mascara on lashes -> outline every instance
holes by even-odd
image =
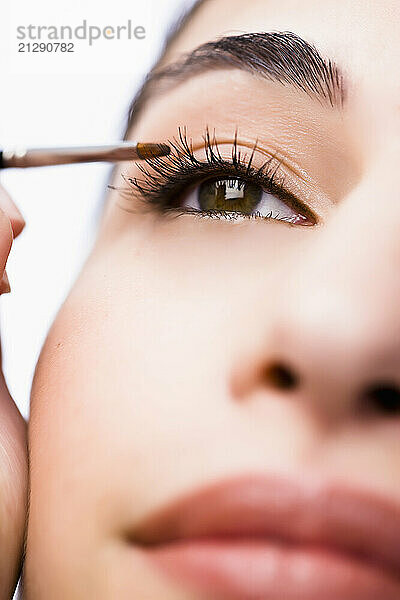
[[[254,167],[253,161],[257,145],[257,141],[253,146],[249,159],[247,151],[243,153],[238,147],[236,129],[232,145],[231,160],[225,159],[221,155],[215,135],[215,129],[212,138],[208,126],[203,137],[206,160],[201,161],[194,155],[192,141],[188,139],[185,127],[178,127],[178,137],[167,141],[171,148],[171,152],[168,157],[160,158],[151,158],[145,161],[146,166],[136,163],[136,167],[141,171],[143,178],[122,176],[129,186],[128,190],[133,197],[141,199],[144,203],[162,214],[177,212],[196,212],[183,209],[180,205],[181,195],[190,187],[214,177],[238,179],[260,186],[264,190],[280,199],[295,210],[305,216],[302,225],[313,225],[317,223],[317,218],[311,210],[285,187],[283,174],[279,173],[280,162],[276,163],[276,157],[272,156],[259,167]]]

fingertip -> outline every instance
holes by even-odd
[[[12,244],[13,240],[13,231],[11,222],[7,214],[0,208],[0,275],[3,273]]]
[[[15,214],[8,214],[8,215],[11,225],[13,236],[14,239],[20,235],[24,228],[26,223],[25,220],[17,208],[17,210]]]
[[[25,226],[25,221],[20,211],[9,195],[4,188],[0,185],[0,209],[5,212],[11,224],[12,232],[14,239],[21,233]]]

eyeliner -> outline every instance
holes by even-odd
[[[165,156],[170,153],[170,148],[167,144],[159,143],[145,143],[124,141],[119,143],[100,146],[84,146],[53,148],[24,148],[6,149],[0,150],[0,169],[13,168],[23,168],[94,162],[115,162],[129,160],[144,160],[157,157]]]

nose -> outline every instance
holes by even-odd
[[[400,225],[400,198],[389,200],[384,209],[385,199],[374,194],[371,185],[367,184],[335,212],[329,222],[307,235],[307,240],[292,253],[289,263],[284,270],[285,278],[280,277],[274,288],[276,302],[257,326],[263,329],[255,335],[236,363],[232,372],[231,387],[234,396],[241,399],[250,398],[255,391],[268,399],[271,393],[306,404],[326,419],[334,420],[357,416],[400,414],[400,237],[398,233]]]

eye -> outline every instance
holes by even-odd
[[[287,186],[285,170],[275,156],[268,156],[262,164],[255,164],[256,142],[250,154],[239,149],[236,129],[233,139],[230,158],[221,154],[215,135],[211,138],[208,127],[203,137],[205,158],[201,160],[194,154],[192,138],[187,138],[186,129],[178,128],[179,136],[167,141],[173,151],[166,157],[148,159],[145,166],[136,164],[143,177],[127,177],[126,180],[134,190],[135,196],[163,216],[180,216],[184,213],[189,213],[210,218],[241,220],[248,218],[280,221],[292,226],[320,225],[318,215]]]
[[[301,208],[297,208],[269,191],[264,190],[262,186],[237,177],[219,177],[205,180],[192,189],[181,202],[181,207],[189,211],[198,212],[212,215],[212,213],[229,218],[251,217],[251,216],[268,218],[299,225],[309,225],[313,224],[306,214],[302,213]]]

